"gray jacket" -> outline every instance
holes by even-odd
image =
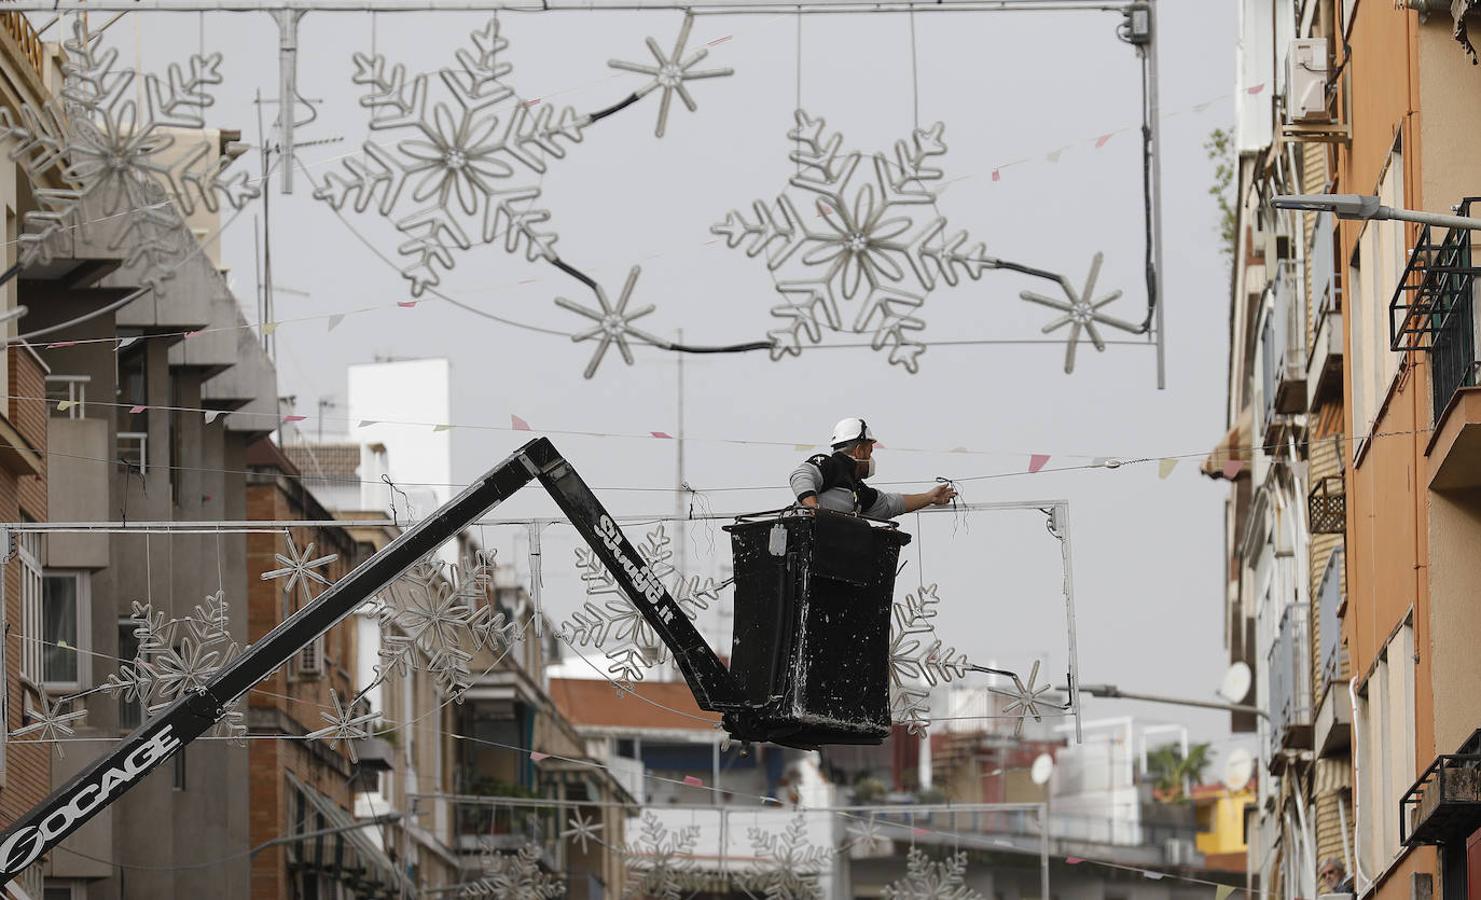
[[[829,455],[820,454],[803,461],[791,474],[790,485],[799,502],[809,496],[817,496],[819,508],[846,513],[861,513],[868,517],[882,519],[893,518],[905,512],[904,495],[879,491],[869,486],[855,474],[855,461],[842,452]]]

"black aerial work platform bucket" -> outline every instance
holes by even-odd
[[[911,539],[893,524],[829,511],[796,510],[742,517],[724,529],[731,533],[735,582],[734,632],[730,672],[748,707],[724,714],[728,731],[807,750],[826,744],[879,744],[891,731],[888,664],[892,599],[899,552]]]

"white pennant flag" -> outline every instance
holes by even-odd
[[[206,424],[211,424],[224,413],[219,410],[204,410],[204,420]]]
[[[343,314],[334,314],[329,317],[327,325],[327,331],[333,331],[343,320],[345,318]]]

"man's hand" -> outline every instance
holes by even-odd
[[[815,509],[818,508],[818,503],[816,495],[810,495],[799,500],[801,506]]]
[[[953,485],[944,483],[925,493],[930,499],[930,505],[937,506],[943,506],[952,502],[959,495]]]

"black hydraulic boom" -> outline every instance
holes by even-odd
[[[0,887],[92,818],[185,745],[204,734],[223,716],[225,706],[245,693],[306,646],[478,518],[536,479],[546,488],[630,600],[672,652],[701,709],[728,712],[748,705],[730,673],[584,482],[548,439],[538,438],[524,445],[437,511],[408,530],[287,619],[216,675],[208,685],[171,703],[123,739],[115,750],[69,780],[0,835]]]

